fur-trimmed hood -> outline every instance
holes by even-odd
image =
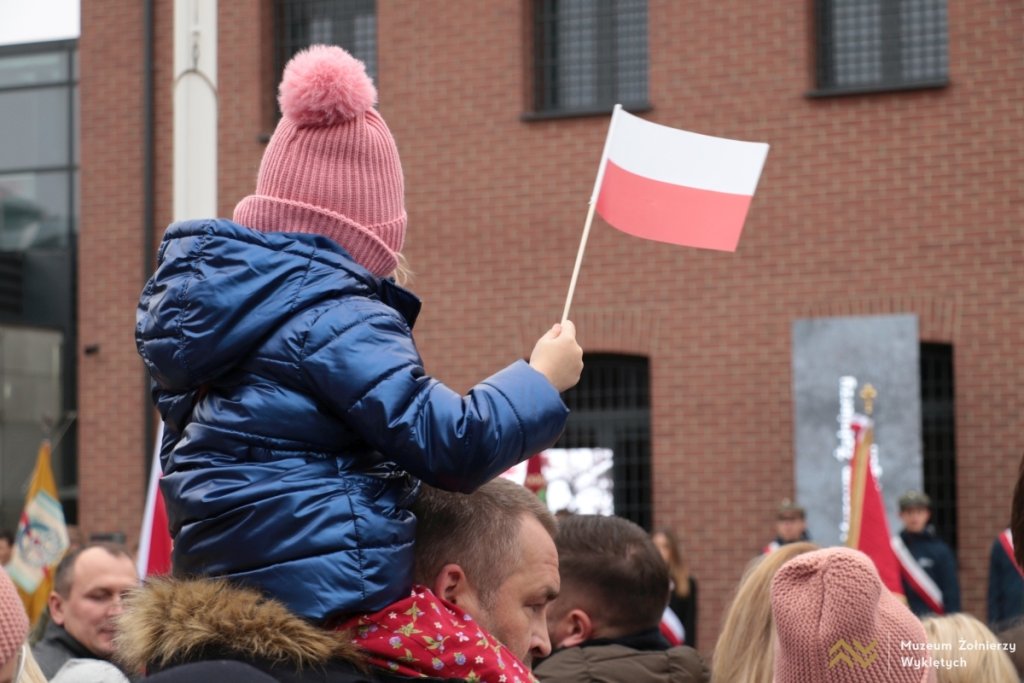
[[[253,590],[239,587],[221,579],[184,580],[163,578],[150,580],[128,598],[126,608],[119,620],[119,634],[117,640],[117,659],[130,672],[161,670],[178,664],[215,658],[260,662],[273,667],[300,669],[324,666],[333,661],[341,660],[362,668],[363,657],[352,643],[350,633],[322,629],[294,615],[284,605]]]

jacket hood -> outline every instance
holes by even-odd
[[[137,313],[136,343],[146,365],[162,389],[175,392],[189,391],[232,369],[271,332],[297,311],[325,300],[347,295],[377,296],[396,307],[412,325],[420,306],[414,296],[389,282],[378,278],[354,262],[343,248],[325,237],[310,234],[257,232],[223,219],[179,222],[167,228],[158,253],[157,269],[142,292]]]
[[[129,597],[125,610],[119,618],[116,659],[130,672],[161,670],[174,665],[211,658],[239,659],[245,661],[262,661],[274,666],[299,669],[324,665],[338,658],[361,667],[363,658],[351,641],[352,633],[319,628],[289,612],[282,603],[265,597],[255,590],[239,587],[221,579],[180,580],[163,578],[150,580]]]

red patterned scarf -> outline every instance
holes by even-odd
[[[462,679],[470,683],[537,683],[532,674],[509,650],[458,607],[441,599],[424,586],[414,586],[411,595],[378,612],[354,618],[339,625],[337,630],[352,630],[354,643],[365,652],[373,665],[393,673],[413,677],[428,677]]]

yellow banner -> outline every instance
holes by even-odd
[[[54,570],[69,546],[69,541],[63,511],[58,496],[51,465],[51,446],[49,440],[44,440],[39,449],[37,461],[29,486],[24,507],[19,521],[13,556],[6,569],[17,587],[32,623],[36,622],[45,610],[52,587]]]

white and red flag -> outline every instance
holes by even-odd
[[[735,251],[769,148],[767,143],[738,141],[690,132],[650,122],[625,112],[620,105],[615,105],[594,187],[562,319],[567,319],[595,209],[609,224],[624,232],[642,238],[685,246],[725,251]]]
[[[614,110],[593,199],[597,201],[597,212],[611,225],[634,236],[686,246],[727,251],[735,251],[769,148],[768,144],[733,140],[694,133],[650,122],[628,113],[617,105]]]
[[[162,472],[159,455],[163,429],[161,421],[155,444],[142,526],[140,531],[137,567],[140,578],[152,575],[170,574],[171,564],[172,542],[164,500],[159,487],[159,482]]]
[[[901,567],[897,554],[892,546],[883,499],[878,482],[872,470],[871,462],[873,439],[873,424],[870,418],[857,414],[850,423],[855,436],[854,456],[851,462],[850,501],[846,545],[863,552],[872,559],[884,584],[891,592],[900,596],[904,595],[901,577]]]

